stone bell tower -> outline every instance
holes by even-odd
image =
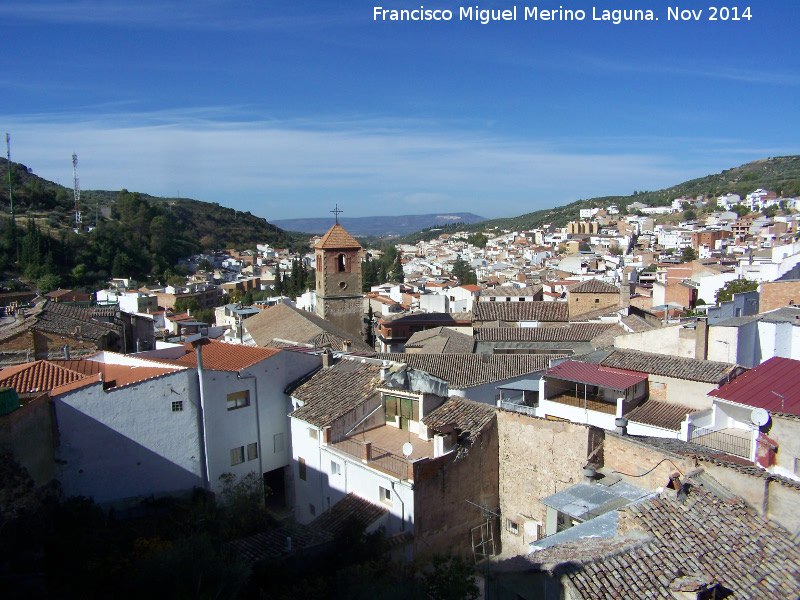
[[[363,301],[361,273],[361,246],[338,222],[338,217],[337,222],[321,239],[315,247],[316,269],[316,314],[351,333],[355,339],[361,340],[363,335]]]

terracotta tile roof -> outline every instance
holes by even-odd
[[[314,547],[332,543],[334,538],[331,533],[319,529],[310,524],[306,525],[288,522],[275,529],[228,543],[227,547],[249,562],[256,562],[264,560],[277,558],[295,553],[301,553]],[[287,543],[287,538],[291,538],[291,551]]]
[[[600,386],[622,391],[647,380],[647,376],[637,372],[605,367],[595,364],[569,360],[541,372],[543,375],[569,381]]]
[[[518,341],[532,342],[547,341],[588,341],[616,326],[611,323],[572,323],[568,324],[548,327],[482,327],[475,330],[475,340],[481,342]]]
[[[350,525],[350,521],[354,521],[365,529],[389,512],[387,508],[376,505],[350,492],[330,509],[315,519],[310,526],[329,533],[337,537],[348,531]]]
[[[204,345],[201,350],[202,354],[203,368],[208,369],[226,371],[239,371],[278,354],[281,350],[272,348],[263,348],[223,342],[213,340],[209,340],[209,344]],[[182,357],[172,360],[163,360],[166,362],[188,367],[197,367],[196,352],[192,350]]]
[[[800,592],[800,549],[792,542],[791,535],[778,525],[759,516],[740,499],[723,500],[697,486],[689,485],[687,498],[683,503],[668,492],[640,503],[633,504],[619,510],[618,531],[627,533],[605,540],[580,540],[559,545],[525,556],[528,571],[550,571],[555,577],[566,577],[576,598],[603,600],[626,598],[651,598],[655,600],[674,600],[669,586],[686,575],[698,575],[731,591],[726,597],[771,600],[778,598],[797,598]]]
[[[721,384],[736,376],[743,368],[737,365],[713,361],[702,360],[629,350],[614,349],[599,363],[604,366],[693,381]]]
[[[0,370],[0,386],[14,388],[20,394],[49,391],[58,386],[83,379],[87,376],[82,373],[48,361],[41,360]]]
[[[640,423],[675,431],[680,431],[681,424],[684,420],[686,415],[696,412],[696,409],[677,404],[650,399],[636,408],[625,416],[629,421]]]
[[[602,281],[598,279],[591,279],[586,281],[573,285],[568,288],[568,292],[571,294],[578,293],[590,293],[594,294],[598,293],[619,294],[621,290],[615,286]]]
[[[361,249],[360,245],[340,224],[336,223],[327,233],[325,233],[314,248],[333,249]]]
[[[343,340],[349,340],[353,343],[351,347],[354,352],[372,353],[373,349],[351,333],[312,313],[282,303],[267,309],[243,321],[243,328],[250,336],[255,344],[259,346],[266,346],[274,340],[313,345],[316,341],[318,348],[330,343],[333,350],[341,351]]]
[[[569,322],[569,312],[568,303],[562,302],[528,301],[530,302],[478,302],[473,305],[473,317],[475,322],[505,321],[509,322],[530,321],[555,322]]]
[[[121,387],[149,379],[176,372],[181,367],[168,365],[169,361],[146,361],[151,364],[124,365],[107,363],[91,360],[78,359],[80,360],[65,360],[51,361],[56,365],[80,373],[87,378],[100,374],[105,388]],[[86,383],[86,378],[81,382]]]
[[[78,337],[85,340],[96,342],[105,336],[114,335],[121,336],[121,325],[105,323],[93,319],[92,311],[78,306],[56,303],[48,300],[39,304],[27,313],[25,320],[10,327],[0,329],[0,341],[10,338],[20,333],[31,329],[71,337]]]
[[[375,395],[377,388],[381,382],[379,366],[354,360],[342,359],[331,367],[322,369],[291,392],[292,397],[305,402],[303,406],[292,412],[290,416],[300,419],[316,427],[328,427],[338,418]]]
[[[474,342],[474,338],[469,335],[457,332],[446,327],[438,327],[414,333],[404,345],[406,350],[420,348],[422,353],[429,354],[470,354],[473,350]]]
[[[800,361],[779,357],[774,357],[755,367],[717,389],[711,391],[707,395],[752,407],[764,408],[769,411],[800,415]]]
[[[447,426],[452,426],[459,432],[468,434],[467,438],[471,441],[475,439],[484,428],[496,415],[497,409],[490,405],[458,397],[451,397],[440,406],[423,417],[422,422],[429,427],[438,431]]]
[[[548,367],[551,359],[564,357],[559,355],[523,355],[501,354],[494,355],[476,354],[415,354],[390,353],[376,355],[377,358],[406,363],[413,369],[417,369],[449,382],[451,388],[463,389],[542,371]]]

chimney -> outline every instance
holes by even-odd
[[[596,477],[596,467],[588,463],[583,469],[584,483],[590,485],[596,482],[595,475]]]
[[[620,307],[624,308],[628,308],[630,305],[631,287],[628,280],[628,274],[623,272],[622,279],[620,287]]]
[[[627,429],[628,421],[625,417],[615,418],[615,430],[617,434],[623,435],[627,435]]]
[[[343,341],[343,352],[349,352],[351,351],[352,341],[348,339]]]
[[[390,367],[388,362],[387,361],[383,361],[380,368],[380,375],[381,381],[385,381],[389,376]]]
[[[695,358],[699,360],[707,360],[708,354],[708,317],[697,317],[695,333],[696,337],[695,344]]]
[[[333,356],[331,350],[326,348],[322,353],[322,362],[323,368],[330,368],[333,364]]]
[[[66,343],[63,347],[63,351],[65,360],[70,360],[69,346]]]

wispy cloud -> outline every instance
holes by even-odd
[[[340,8],[329,8],[324,11],[303,11],[303,3],[294,3],[281,7],[278,13],[274,3],[256,3],[213,0],[155,2],[151,0],[142,0],[138,2],[93,0],[59,1],[44,0],[5,4],[0,5],[0,18],[11,18],[23,21],[69,25],[73,24],[113,26],[154,29],[217,31],[309,31],[345,25],[367,20],[367,12]]]
[[[692,157],[692,164],[674,164],[671,141],[661,139],[660,151],[639,152],[637,144],[618,140],[615,148],[601,152],[598,140],[590,152],[588,140],[527,142],[466,130],[444,130],[431,123],[392,120],[224,121],[217,117],[232,112],[228,109],[155,113],[145,115],[123,114],[76,122],[63,116],[17,119],[8,123],[14,142],[14,157],[45,178],[70,182],[72,151],[79,153],[81,182],[86,189],[129,189],[162,196],[182,195],[219,203],[269,218],[284,218],[327,213],[327,205],[335,201],[347,204],[349,214],[373,215],[462,210],[490,216],[512,216],[584,197],[631,192],[635,189],[655,189],[732,166],[727,155],[710,154]]]

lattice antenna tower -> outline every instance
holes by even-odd
[[[8,132],[5,135],[7,147],[7,159],[9,194],[9,198],[11,214],[12,224],[15,222],[15,218],[13,202],[12,185],[11,167],[10,154],[10,136]]]
[[[73,173],[74,194],[75,210],[75,220],[76,228],[80,229],[82,218],[80,207],[80,191],[79,180],[77,174],[77,153],[72,153]]]

